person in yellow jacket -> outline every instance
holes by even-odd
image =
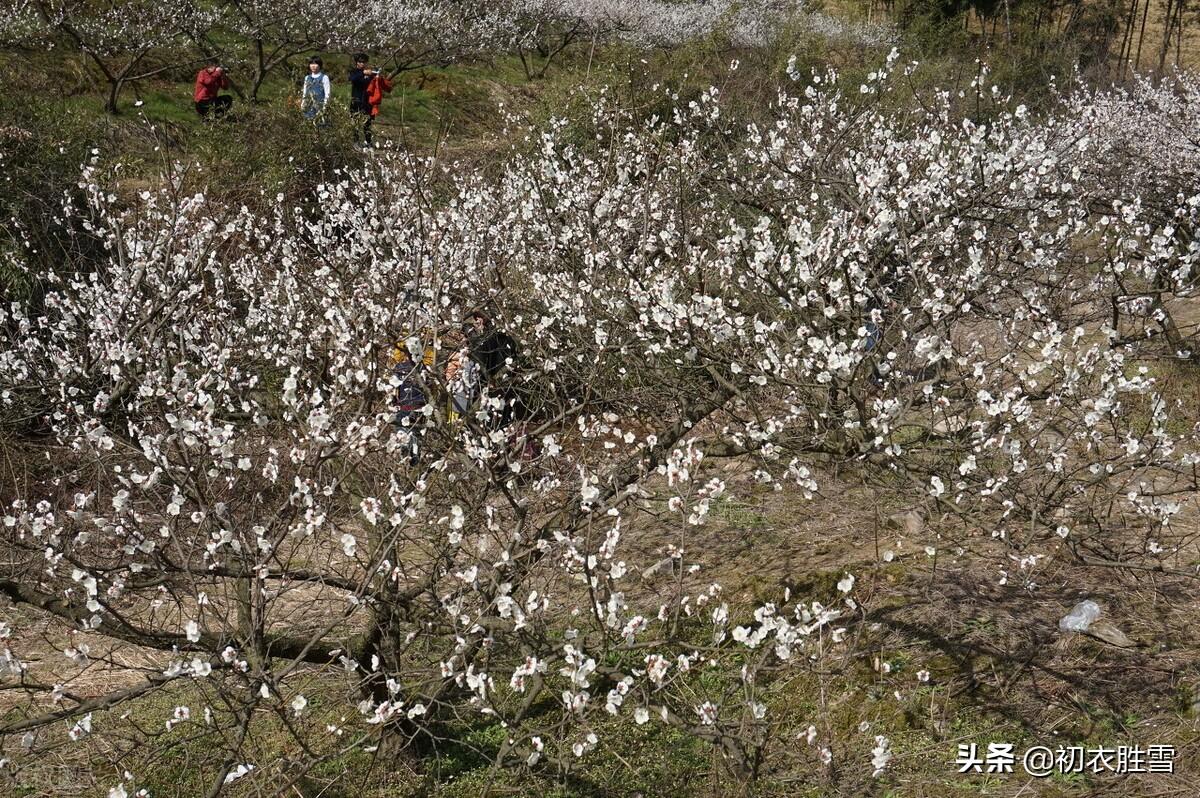
[[[420,330],[420,339],[418,343],[423,349],[422,362],[425,367],[433,367],[436,357],[435,344],[436,338],[433,330],[427,327]],[[410,347],[409,341],[414,337],[403,333],[399,340],[395,342],[391,357],[391,364],[393,365],[410,358],[410,352],[416,347]]]

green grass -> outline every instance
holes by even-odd
[[[446,134],[479,134],[479,128],[492,126],[495,116],[491,86],[516,87],[526,82],[516,59],[502,58],[492,65],[474,64],[424,68],[397,74],[393,91],[385,97],[376,125],[377,136],[414,139],[418,143],[427,144]],[[133,124],[143,121],[174,126],[186,131],[200,128],[200,123],[192,102],[193,83],[189,79],[174,81],[155,80],[132,85],[123,92],[119,104],[120,114],[113,120],[119,124]],[[298,84],[280,71],[269,76],[258,92],[259,104],[278,109],[289,108],[298,94]],[[104,99],[99,92],[76,92],[63,97],[61,107],[99,117],[104,115]],[[333,86],[332,107],[349,106],[349,88],[345,78],[346,67],[335,63],[328,70]],[[235,97],[235,109],[243,109],[247,105],[231,91],[226,91]],[[296,110],[294,116],[298,127],[302,119]],[[0,69],[7,60],[0,56]]]

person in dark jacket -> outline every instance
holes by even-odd
[[[392,372],[399,382],[395,397],[396,412],[392,423],[400,430],[407,431],[410,463],[416,465],[420,452],[422,426],[424,419],[423,409],[428,401],[420,383],[423,364],[414,360],[406,348],[397,348],[398,360]]]
[[[231,83],[224,68],[220,66],[216,59],[209,59],[204,67],[196,75],[194,91],[194,102],[197,113],[203,119],[212,116],[219,117],[229,109],[233,101],[232,95],[220,95],[220,91],[230,87]]]
[[[368,68],[369,58],[366,53],[354,54],[354,68],[349,71],[349,81],[351,88],[350,110],[352,114],[365,116],[362,126],[362,135],[366,147],[372,145],[374,117],[378,114],[378,104],[371,103],[371,86],[377,79],[386,82],[378,70]],[[392,84],[386,83],[389,90]]]
[[[510,368],[515,365],[517,350],[516,342],[510,335],[495,326],[491,319],[481,311],[475,311],[468,318],[470,326],[469,344],[472,358],[476,360],[481,367],[484,379],[489,381],[496,377],[507,364]]]
[[[534,412],[525,398],[516,378],[521,368],[517,342],[511,335],[496,326],[488,316],[479,310],[468,316],[468,346],[471,359],[478,364],[480,384],[487,386],[502,403],[499,415],[491,418],[495,429],[507,429],[508,458],[513,461],[531,464],[540,459],[541,447],[531,433],[531,420]],[[522,479],[532,478],[534,470],[521,470]]]
[[[518,351],[516,342],[509,334],[497,327],[487,315],[480,311],[474,311],[468,318],[468,345],[471,359],[478,364],[480,372],[480,383],[491,388],[504,404],[496,421],[498,427],[505,427],[513,421],[524,417],[524,407],[513,381],[514,371],[517,365]]]

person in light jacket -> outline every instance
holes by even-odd
[[[315,55],[309,59],[308,65],[309,73],[305,78],[302,86],[301,101],[301,109],[307,119],[315,120],[322,116],[331,96],[331,89],[329,77],[323,71],[323,62],[320,57]]]
[[[448,336],[448,343],[456,348],[448,360],[444,375],[445,380],[451,399],[451,420],[468,414],[478,394],[480,386],[480,366],[471,356],[467,338],[468,331],[473,331],[469,325],[465,325],[463,334]]]

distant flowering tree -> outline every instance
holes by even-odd
[[[358,43],[365,39],[366,46],[380,53],[382,62],[395,71],[409,70],[427,66],[442,66],[508,49],[518,32],[510,5],[505,2],[456,2],[452,0],[426,0],[420,3],[368,4],[361,14],[367,25],[359,38],[342,37],[343,47],[362,46]]]
[[[695,0],[691,2],[660,2],[656,0],[599,0],[593,3],[570,0],[513,0],[509,10],[515,30],[511,36],[528,78],[543,77],[555,58],[574,43],[585,41],[594,46],[598,42],[623,41],[642,47],[668,47],[715,34],[723,35],[736,47],[759,47],[772,42],[789,26],[811,32],[828,40],[841,40],[864,46],[881,46],[893,42],[894,32],[886,26],[849,22],[812,10],[798,0],[751,0],[747,2],[731,2],[727,0]],[[543,61],[536,70],[530,57],[535,52]]]
[[[181,46],[186,35],[201,36],[216,22],[217,14],[213,8],[194,2],[163,3],[146,0],[29,0],[22,13],[23,19],[36,12],[44,34],[52,34],[63,38],[83,53],[102,75],[107,86],[105,110],[116,114],[120,93],[128,85],[154,77],[193,60]],[[167,53],[167,63],[149,63],[148,59],[154,52]]]
[[[1081,92],[1071,100],[1073,111],[1091,128],[1100,154],[1096,166],[1098,174],[1110,187],[1104,198],[1110,213],[1100,220],[1102,230],[1132,226],[1144,232],[1134,241],[1124,241],[1105,235],[1108,245],[1125,247],[1127,253],[1108,264],[1119,291],[1112,301],[1113,323],[1125,345],[1143,348],[1162,341],[1164,355],[1200,364],[1200,342],[1175,318],[1198,294],[1200,275],[1196,265],[1198,204],[1193,188],[1200,179],[1200,144],[1194,132],[1200,121],[1200,87],[1194,74],[1185,73],[1157,82],[1139,76],[1129,88],[1103,93]]]
[[[316,51],[350,52],[372,50],[379,65],[392,71],[447,64],[484,53],[509,49],[517,30],[510,9],[505,4],[432,0],[396,3],[353,0],[333,6],[312,0],[222,0],[207,2],[156,3],[142,0],[15,0],[13,11],[0,22],[0,42],[66,42],[83,53],[102,75],[108,86],[106,109],[116,113],[121,92],[129,85],[213,56],[250,67],[242,92],[255,101],[269,77],[298,56]]]
[[[209,36],[203,43],[206,52],[219,52],[236,62],[246,61],[250,67],[247,95],[256,101],[267,77],[299,56],[312,52],[331,51],[337,53],[370,52],[376,67],[395,72],[430,66],[443,66],[485,53],[507,49],[516,33],[511,14],[504,3],[464,2],[457,0],[415,0],[403,2],[379,2],[375,0],[349,0],[336,6],[314,0],[224,0],[220,5],[220,29],[225,35],[221,40]]]
[[[1152,251],[1183,269],[1196,261],[1192,248],[1159,248],[1166,224],[1096,206],[1098,197],[1138,198],[1118,179],[1092,110],[1112,101],[1101,93],[1040,119],[990,93],[982,75],[969,90],[993,111],[986,124],[957,117],[948,93],[895,109],[896,55],[847,96],[836,74],[788,75],[768,125],[744,127],[725,120],[715,88],[664,117],[637,119],[601,98],[594,108],[595,137],[572,138],[558,119],[535,131],[496,175],[398,155],[318,188],[319,214],[285,206],[265,215],[211,204],[177,180],[121,211],[94,164],[83,176],[88,204],[70,208],[107,256],[42,276],[50,287],[41,306],[0,309],[0,419],[22,470],[0,490],[6,556],[0,594],[61,629],[62,656],[28,658],[18,623],[4,628],[3,678],[26,702],[0,726],[6,756],[16,763],[67,735],[125,763],[142,753],[110,732],[122,721],[111,710],[163,691],[178,702],[150,739],[163,746],[189,734],[221,753],[210,794],[244,778],[287,790],[324,759],[355,748],[431,753],[472,720],[497,725],[496,767],[568,773],[614,723],[663,724],[710,742],[738,777],[751,780],[795,752],[770,743],[786,730],[770,706],[773,683],[845,646],[845,629],[861,619],[853,574],[839,580],[837,598],[792,595],[748,607],[731,601],[688,552],[717,501],[758,487],[812,497],[829,481],[827,468],[854,469],[868,485],[919,499],[942,516],[1009,547],[1003,567],[1033,587],[1039,561],[1049,555],[1153,567],[1173,544],[1171,519],[1196,483],[1196,430],[1179,430],[1153,379],[1114,335],[1107,302]],[[443,363],[462,345],[453,333],[479,309],[519,343],[462,417],[452,418]],[[397,425],[390,357],[398,342],[424,364],[414,374],[428,404]],[[256,759],[251,742],[263,717],[275,718],[295,744],[285,760]],[[94,662],[118,663],[141,676],[98,697],[76,687]],[[892,756],[887,737],[864,734],[858,769],[881,775]],[[346,708],[321,715],[310,698],[326,684],[342,685]],[[734,481],[712,462],[743,462],[754,479]],[[1129,113],[1171,115],[1171,108],[1130,100]],[[661,555],[644,550],[651,529],[668,541]],[[135,791],[140,776],[131,765],[120,790]],[[117,659],[118,646],[134,646],[142,657]]]
[[[763,44],[771,38],[775,28],[800,13],[803,4],[794,0],[756,0],[752,2],[736,3],[725,0],[694,0],[690,2],[659,2],[655,0],[602,0],[590,3],[571,0],[531,0],[529,7],[541,9],[543,13],[582,26],[589,38],[615,37],[643,45],[660,46],[676,44],[724,29],[735,43],[741,45]]]
[[[32,0],[14,0],[4,9],[5,13],[0,18],[0,45],[8,46],[20,44],[30,44],[44,38],[45,27]]]
[[[305,0],[226,0],[221,5],[221,29],[234,35],[231,43],[249,48],[248,56],[228,46],[222,47],[208,39],[202,43],[211,54],[219,52],[232,63],[248,63],[250,68],[244,92],[251,101],[257,101],[263,84],[273,71],[301,53],[326,47],[330,40],[331,26],[336,23],[345,24],[354,17],[337,11],[327,3],[316,3]]]

